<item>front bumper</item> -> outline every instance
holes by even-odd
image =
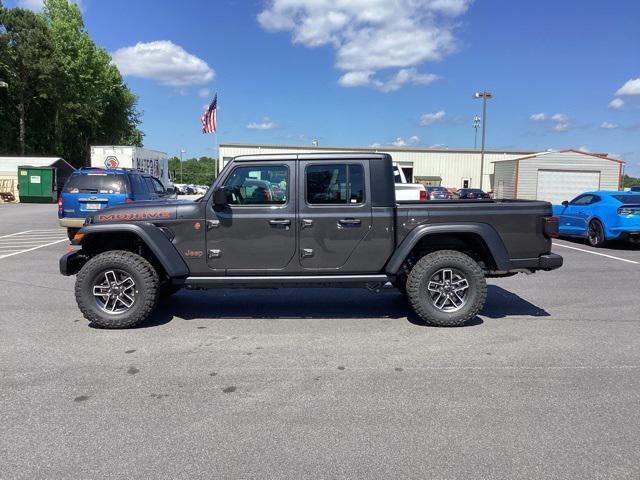
[[[525,269],[533,271],[538,270],[550,271],[559,268],[563,265],[563,257],[554,253],[548,253],[535,258],[519,259],[511,260],[512,269]]]
[[[64,254],[60,259],[59,262],[60,273],[65,276],[69,276],[74,275],[81,269],[87,259],[81,255],[80,256],[80,251],[75,251]]]
[[[59,225],[63,227],[70,228],[80,228],[84,225],[85,219],[86,218],[59,218]]]

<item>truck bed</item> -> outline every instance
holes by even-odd
[[[536,257],[542,253],[549,253],[551,249],[551,239],[544,235],[544,217],[552,217],[552,206],[549,202],[526,200],[438,200],[429,202],[397,201],[396,232],[396,245],[400,245],[407,235],[417,227],[441,224],[462,223],[476,223],[488,225],[498,233],[511,259],[527,259]]]

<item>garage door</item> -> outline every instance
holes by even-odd
[[[548,201],[554,204],[559,204],[565,200],[569,200],[586,191],[598,190],[600,183],[600,171],[577,171],[555,170],[539,170],[537,184],[537,199]]]

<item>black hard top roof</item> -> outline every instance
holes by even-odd
[[[233,158],[233,161],[275,161],[290,160],[288,161],[305,160],[360,160],[364,159],[371,160],[382,160],[390,158],[390,155],[385,153],[363,152],[337,152],[319,153],[315,152],[313,153],[303,153],[293,154],[289,153],[275,154],[255,154],[238,156]]]

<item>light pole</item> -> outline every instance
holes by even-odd
[[[187,152],[186,151],[185,149],[181,149],[180,152],[180,179],[181,185],[183,182],[183,165],[182,167],[183,159],[183,154]]]
[[[481,121],[480,117],[476,115],[476,116],[473,117],[473,121],[472,126],[473,127],[475,131],[474,144],[474,150],[477,150],[477,137],[478,129],[481,123]]]
[[[480,188],[483,189],[484,165],[485,139],[486,121],[486,106],[487,100],[492,98],[493,94],[487,91],[480,92],[476,92],[473,96],[473,98],[478,99],[482,98],[483,102],[482,127],[481,152],[480,179]]]

